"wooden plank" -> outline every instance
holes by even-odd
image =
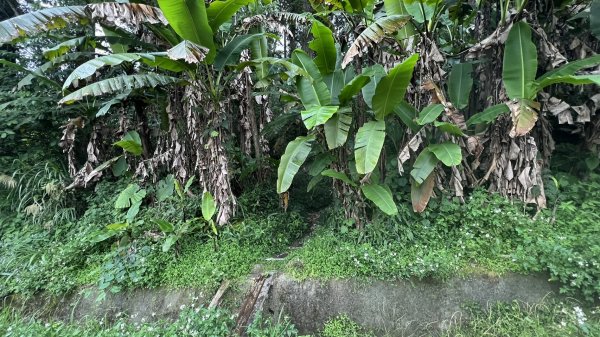
[[[220,305],[223,296],[229,287],[230,283],[230,281],[228,280],[224,280],[221,284],[218,290],[212,299],[208,307],[209,309],[212,308],[218,307]]]
[[[262,308],[264,303],[268,297],[268,293],[273,282],[273,274],[261,275],[255,278],[253,284],[248,292],[239,312],[236,324],[235,332],[239,336],[245,337],[248,325],[252,322],[255,316]]]

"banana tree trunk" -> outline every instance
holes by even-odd
[[[204,190],[208,191],[214,196],[219,208],[216,221],[219,225],[225,225],[235,213],[237,204],[231,188],[229,169],[229,161],[224,147],[225,135],[222,125],[224,113],[223,104],[212,100],[208,95],[202,94],[208,92],[199,81],[185,87],[183,98],[183,109],[186,116],[188,134],[192,148],[195,153],[195,160],[194,169],[198,174],[199,181]]]

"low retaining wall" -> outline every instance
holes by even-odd
[[[311,334],[319,331],[329,319],[344,313],[361,325],[381,335],[400,336],[418,335],[426,331],[430,332],[443,330],[467,317],[462,309],[464,304],[475,303],[484,306],[498,302],[509,302],[515,300],[530,304],[540,303],[550,294],[559,294],[557,285],[549,283],[546,275],[529,275],[507,274],[500,276],[473,275],[467,278],[455,278],[445,282],[433,280],[407,280],[394,282],[350,280],[319,281],[315,280],[296,281],[284,274],[277,274],[274,279],[269,296],[262,309],[276,316],[282,311],[291,317],[293,322],[302,334]],[[175,318],[183,307],[207,305],[213,294],[197,289],[141,289],[108,295],[103,302],[95,301],[99,293],[92,288],[70,296],[58,297],[37,296],[26,301],[16,297],[4,299],[2,305],[19,309],[39,317],[73,321],[88,319],[104,319],[110,321],[127,314],[131,320],[137,322]],[[238,308],[247,286],[228,290],[224,306],[234,310]]]
[[[275,279],[269,299],[264,308],[277,315],[281,310],[290,317],[301,333],[313,333],[320,330],[328,319],[344,313],[356,322],[380,335],[399,336],[419,335],[426,330],[430,332],[444,330],[467,316],[462,309],[465,303],[473,303],[485,306],[498,302],[509,302],[516,300],[530,304],[539,303],[549,295],[558,294],[558,285],[549,283],[546,275],[528,275],[506,274],[498,277],[479,275],[466,278],[456,278],[446,282],[430,280],[388,282],[376,281],[367,283],[353,280],[334,280],[323,282],[311,280],[299,282],[291,279],[285,275],[280,275]]]

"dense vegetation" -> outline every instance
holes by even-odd
[[[598,332],[597,315],[588,311],[600,297],[600,123],[600,74],[600,1],[542,1],[488,2],[387,0],[283,1],[251,0],[183,1],[153,0],[112,3],[80,0],[5,2],[0,5],[0,296],[69,293],[90,284],[98,288],[99,300],[108,294],[141,287],[200,287],[214,292],[223,280],[240,281],[260,264],[264,270],[281,270],[298,279],[355,277],[364,279],[447,278],[475,273],[548,273],[565,294],[581,299],[590,320],[584,325],[556,303],[529,311],[502,304],[487,314],[476,311],[470,324],[447,333],[460,336],[478,336],[484,331],[510,336],[538,328],[540,336],[590,334]],[[6,310],[0,318],[0,334],[98,335],[179,335],[191,326],[208,335],[230,334],[231,312],[206,311],[202,321],[189,310],[174,324],[152,323],[140,327],[123,322],[77,326],[33,321]],[[253,336],[296,335],[294,327],[281,316],[280,321],[258,318]],[[369,335],[344,315],[324,326],[323,336]]]

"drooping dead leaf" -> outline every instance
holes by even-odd
[[[206,56],[209,50],[204,47],[187,40],[183,41],[167,51],[167,55],[170,59],[175,60],[182,60],[188,63],[193,64],[197,64],[201,62]]]
[[[524,100],[514,100],[506,103],[509,108],[511,112],[513,124],[512,128],[509,133],[509,136],[512,138],[525,135],[533,128],[537,120],[538,116],[537,109],[539,109],[539,103],[533,102],[527,102]]]
[[[483,145],[482,145],[480,140],[479,137],[468,136],[467,139],[466,143],[468,152],[476,158],[479,158],[484,149]]]
[[[249,17],[243,19],[243,28],[247,30],[251,27],[256,26],[263,25],[267,23],[275,22],[281,25],[301,24],[300,25],[308,24],[311,18],[307,14],[303,14],[287,12],[273,12],[275,13],[262,14],[256,15]]]
[[[363,51],[371,46],[380,42],[388,34],[394,33],[404,26],[410,20],[410,16],[396,15],[391,15],[378,19],[367,27],[353,42],[345,55],[341,65],[343,69],[358,55],[362,55]]]
[[[594,113],[598,110],[600,109],[600,93],[594,95],[589,98],[594,104],[594,108],[592,109]]]
[[[434,170],[421,184],[417,184],[411,177],[411,200],[414,212],[420,213],[424,211],[433,193],[433,189],[435,182],[435,178],[436,174]]]
[[[563,64],[568,62],[567,58],[561,54],[557,47],[552,44],[549,40],[546,34],[542,28],[538,27],[535,31],[540,37],[540,48],[541,54],[545,56],[551,63],[553,69]]]
[[[109,2],[105,3],[100,3],[88,4],[85,9],[86,12],[93,20],[102,22],[109,25],[126,26],[139,26],[143,23],[158,24],[168,25],[168,22],[159,8],[147,5],[135,3],[124,3]]]
[[[423,142],[422,135],[421,136],[422,130],[416,133],[402,149],[399,153],[397,158],[398,164],[398,170],[400,175],[404,174],[403,164],[410,159],[410,149],[414,152],[418,150],[420,146]]]
[[[510,147],[508,153],[508,159],[511,160],[517,160],[521,151],[519,147],[514,140],[513,138],[510,142]]]
[[[469,48],[466,58],[473,58],[477,57],[479,53],[485,50],[504,43],[508,37],[508,33],[512,27],[512,23],[507,26],[500,26],[493,32],[487,37],[481,41],[470,48]]]
[[[582,104],[584,105],[576,106],[572,106],[572,109],[577,113],[577,117],[576,121],[579,123],[583,123],[590,122],[591,120],[591,112],[589,108],[586,104]]]

